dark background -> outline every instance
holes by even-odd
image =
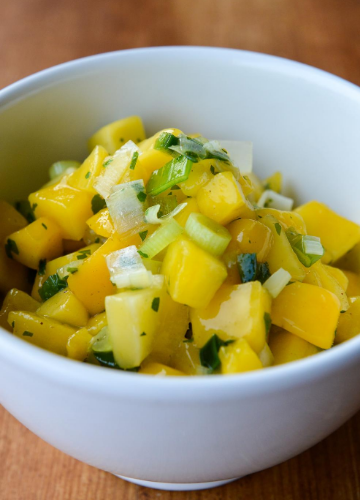
[[[331,72],[360,85],[360,0],[101,0],[2,0],[0,13],[0,88],[37,71],[69,60],[98,53],[134,47],[165,45],[206,45],[237,48],[268,53],[300,61]],[[245,478],[220,489],[189,493],[171,493],[149,490],[126,483],[108,474],[75,461],[41,441],[12,418],[4,409],[0,409],[0,499],[5,500],[153,500],[243,500],[360,500],[360,414],[323,442],[299,456],[281,465]]]

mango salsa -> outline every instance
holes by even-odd
[[[119,371],[130,371],[158,377],[233,375],[263,369],[284,364],[314,355],[360,334],[360,225],[345,218],[318,201],[307,201],[293,210],[294,201],[285,194],[289,181],[278,171],[264,179],[252,171],[252,148],[250,143],[209,140],[198,133],[187,134],[176,128],[163,129],[147,139],[141,117],[129,116],[103,126],[89,138],[89,155],[80,162],[71,160],[57,162],[49,166],[49,181],[15,206],[0,200],[0,293],[4,299],[0,313],[1,335],[12,334],[31,344],[76,361]]]

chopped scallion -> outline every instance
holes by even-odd
[[[81,164],[81,163],[77,161],[69,160],[64,160],[53,163],[50,167],[49,170],[49,176],[51,180],[58,178],[65,174],[68,169],[74,169],[74,172]]]
[[[116,230],[120,234],[133,234],[138,233],[143,230],[145,225],[144,218],[144,211],[145,205],[143,202],[146,197],[143,180],[138,180],[114,186],[111,194],[106,201],[110,215]]]
[[[179,156],[152,173],[150,178],[146,187],[147,193],[153,196],[160,194],[170,188],[174,185],[187,180],[192,168],[192,161],[183,156]]]
[[[160,217],[159,216],[161,208],[160,204],[150,207],[145,211],[145,222],[149,224],[162,224],[166,221],[178,214],[180,211],[184,209],[187,203],[182,203],[175,208],[169,213]]]
[[[280,210],[287,211],[291,211],[293,206],[294,200],[279,194],[277,192],[270,190],[265,190],[260,197],[257,203],[257,206],[263,208],[274,208]]]
[[[324,254],[324,249],[321,243],[320,238],[313,236],[306,235],[302,235],[296,232],[294,228],[290,228],[286,231],[286,235],[290,243],[293,250],[296,254],[300,262],[306,267],[310,267],[316,262],[321,259]]]
[[[266,280],[263,286],[267,289],[270,294],[272,298],[276,298],[287,285],[291,279],[290,273],[282,268],[280,268],[270,277]]]
[[[138,151],[135,151],[133,154],[130,164],[130,167],[128,167],[132,170],[134,170],[138,159],[139,155]]]
[[[169,219],[163,224],[148,238],[144,242],[138,251],[138,252],[142,257],[151,259],[159,253],[177,238],[184,230],[173,218]]]
[[[223,254],[231,239],[231,235],[227,229],[213,220],[200,213],[191,213],[187,220],[185,227],[185,231],[190,237],[193,240],[202,248],[215,256],[219,256]]]

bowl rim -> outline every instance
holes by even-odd
[[[160,377],[143,374],[139,377],[135,374],[82,363],[54,354],[15,337],[0,327],[0,359],[21,369],[41,376],[45,374],[47,379],[60,380],[64,384],[75,389],[93,391],[95,388],[103,393],[136,395],[146,398],[153,398],[154,394],[165,396],[170,400],[179,400],[219,398],[231,397],[234,393],[252,395],[261,392],[266,393],[303,385],[310,381],[324,377],[349,364],[360,362],[360,336],[314,356],[286,364],[255,371],[225,376],[221,375],[181,377]],[[168,57],[173,55],[174,51],[187,57],[219,57],[223,60],[226,56],[230,63],[261,68],[274,73],[301,78],[360,102],[360,87],[326,71],[301,63],[276,56],[261,53],[227,48],[186,46],[137,48],[103,53],[74,60],[51,67],[24,78],[0,90],[0,111],[54,84],[74,78],[85,70],[94,70],[110,61],[127,61],[144,57]]]

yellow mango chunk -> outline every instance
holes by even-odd
[[[110,280],[110,275],[107,266],[105,257],[111,253],[132,244],[131,239],[125,240],[121,242],[114,238],[109,238],[104,244],[89,257],[84,262],[77,272],[69,276],[68,281],[69,288],[84,305],[90,314],[93,315],[100,313],[105,310],[105,297],[113,294],[116,290]]]
[[[251,193],[250,193],[248,197],[251,203],[256,203],[259,199],[264,190],[262,183],[258,177],[252,172],[248,172],[244,177],[246,180],[249,179],[251,183],[253,189]]]
[[[278,193],[281,193],[282,187],[282,174],[279,172],[275,172],[275,173],[268,177],[263,181],[263,184],[264,190],[270,190],[274,191]]]
[[[253,350],[245,339],[240,339],[226,346],[221,347],[219,351],[219,356],[221,363],[221,373],[226,375],[245,372],[264,368],[257,354]]]
[[[96,335],[106,326],[107,326],[107,321],[106,312],[105,312],[98,314],[89,319],[88,324],[87,322],[86,328],[88,332],[91,336],[95,336]]]
[[[277,365],[284,364],[311,356],[319,352],[319,348],[296,335],[294,335],[280,328],[273,327],[270,335],[269,346],[274,357],[274,364]]]
[[[214,173],[217,172],[215,160],[204,160],[193,164],[191,171],[187,180],[179,184],[182,191],[186,196],[190,196],[192,197],[196,196],[200,188],[204,186],[214,177]],[[211,171],[213,168],[213,172]]]
[[[348,310],[344,313],[340,315],[339,321],[335,338],[335,343],[337,344],[348,340],[360,334],[360,297],[357,297],[351,304]]]
[[[230,286],[226,285],[222,286],[207,306],[200,309],[192,309],[190,315],[192,325],[194,340],[197,346],[202,347],[210,338],[215,333],[219,334],[223,338],[229,339],[236,338],[245,338],[256,353],[260,353],[264,347],[266,339],[266,315],[269,315],[271,310],[271,298],[259,281],[255,281],[237,285]]]
[[[291,211],[284,211],[272,208],[263,208],[255,210],[260,223],[263,216],[270,215],[276,218],[278,222],[282,225],[285,230],[290,228],[294,228],[296,232],[305,235],[307,234],[305,223],[301,215],[295,212]]]
[[[65,255],[56,259],[50,261],[46,263],[45,273],[41,275],[37,273],[31,294],[31,295],[35,300],[42,301],[38,292],[39,289],[50,276],[56,273],[62,268],[71,267],[72,262],[83,262],[87,259],[82,258],[85,256],[88,256],[94,253],[102,245],[99,243],[94,243],[83,248],[70,254]]]
[[[86,328],[82,328],[77,331],[69,338],[66,346],[67,352],[67,356],[72,359],[80,361],[84,361],[87,358],[90,347],[90,343],[93,337],[89,333]]]
[[[198,191],[197,196],[197,200],[200,212],[219,223],[225,225],[237,218],[255,218],[255,211],[252,206],[245,197],[240,185],[236,180],[234,176],[231,172],[221,172],[213,177],[209,182]]]
[[[342,289],[346,292],[349,284],[349,280],[344,272],[340,269],[327,265],[323,264],[324,267],[331,276],[338,282]]]
[[[89,139],[88,144],[89,150],[92,151],[98,145],[103,147],[112,155],[123,145],[131,139],[136,145],[145,139],[145,132],[141,118],[137,116],[132,116],[116,121],[105,126],[99,130]]]
[[[185,376],[185,373],[160,363],[156,363],[155,362],[146,364],[143,367],[142,366],[138,373],[147,374],[145,375],[164,376]]]
[[[0,326],[10,331],[12,331],[9,327],[8,320],[8,316],[11,311],[26,310],[24,311],[35,312],[40,305],[40,303],[27,294],[20,290],[13,288],[7,294],[3,302],[0,312]]]
[[[18,262],[8,257],[5,250],[3,246],[0,246],[0,294],[6,294],[11,288],[17,288],[21,290],[28,291],[30,288],[29,274],[29,270],[24,266]]]
[[[95,195],[97,193],[93,186],[94,181],[96,177],[100,174],[103,168],[103,163],[105,159],[108,155],[108,152],[101,146],[96,146],[78,169],[68,177],[67,184],[75,188],[87,191]]]
[[[305,222],[308,233],[314,236],[319,236],[326,252],[322,260],[325,263],[333,262],[339,259],[360,241],[360,226],[337,214],[324,204],[316,201],[311,201],[297,208],[296,212],[302,216]]]
[[[16,247],[11,246],[12,250],[11,253],[14,259],[24,265],[33,269],[38,269],[40,260],[50,260],[62,254],[63,250],[62,239],[62,232],[58,225],[50,219],[42,217],[18,231],[9,235],[6,240],[8,246],[10,241],[14,243]]]
[[[340,285],[338,281],[326,270],[330,266],[326,266],[319,261],[318,261],[309,268],[307,274],[304,279],[303,282],[321,287],[326,289],[335,294],[338,298],[340,302],[341,307],[341,311],[346,311],[349,307],[349,303],[344,289]]]
[[[81,241],[69,240],[64,239],[63,241],[63,245],[64,255],[75,252],[79,250],[83,247],[84,243],[81,239]]]
[[[282,268],[289,272],[294,280],[302,281],[306,275],[306,271],[304,267],[300,262],[293,250],[288,240],[284,230],[277,219],[270,215],[266,215],[261,220],[262,224],[266,225],[271,230],[273,237],[273,244],[267,256],[267,262],[268,262],[271,274],[275,273],[278,269]]]
[[[108,210],[107,208],[104,208],[87,220],[87,224],[91,230],[92,230],[98,235],[106,238],[110,237],[114,230],[114,226]]]
[[[82,327],[87,324],[89,317],[88,313],[84,306],[69,289],[64,289],[59,292],[42,304],[37,311],[37,315],[51,318],[60,322],[68,324],[77,327]]]
[[[86,228],[86,222],[93,214],[91,207],[92,194],[85,191],[76,189],[60,183],[43,189],[29,195],[29,200],[32,205],[36,205],[35,212],[36,217],[48,217],[58,224],[62,230],[63,238],[67,239],[78,240],[83,238]]]
[[[272,246],[274,238],[270,229],[262,223],[255,220],[247,219],[239,219],[229,224],[227,228],[232,237],[232,240],[227,248],[226,253],[236,252],[237,253],[257,253],[257,262],[265,262],[268,254]]]
[[[201,375],[206,373],[206,368],[201,365],[199,353],[199,348],[192,342],[187,342],[185,338],[174,351],[171,358],[171,366],[176,369],[181,371],[188,375]]]
[[[351,271],[343,270],[343,274],[344,273],[348,280],[348,286],[346,292],[348,297],[355,297],[360,296],[360,275]]]
[[[335,266],[340,268],[360,274],[360,243],[357,243],[356,245],[338,260],[336,261]]]
[[[196,198],[188,198],[186,201],[186,205],[184,209],[179,212],[174,218],[182,227],[185,227],[187,220],[191,214],[192,213],[199,213],[199,208],[197,203]]]
[[[1,215],[0,224],[0,241],[2,241],[10,234],[24,228],[28,223],[28,221],[11,205],[4,200],[0,200],[0,211]]]
[[[293,284],[286,286],[273,302],[271,315],[273,324],[283,328],[322,349],[327,349],[331,347],[334,341],[335,332],[340,312],[340,301],[334,294],[325,289],[311,284],[295,282]]]
[[[205,307],[210,301],[227,276],[226,267],[221,261],[200,248],[192,242],[184,238],[176,241],[169,246],[164,259],[162,269],[170,296],[175,301],[196,308]]]
[[[69,338],[75,333],[75,329],[67,325],[64,325],[54,320],[36,315],[35,313],[20,311],[13,311],[9,313],[8,320],[9,324],[13,326],[13,333],[18,337],[30,343],[60,355],[66,356],[67,354],[66,346]]]

